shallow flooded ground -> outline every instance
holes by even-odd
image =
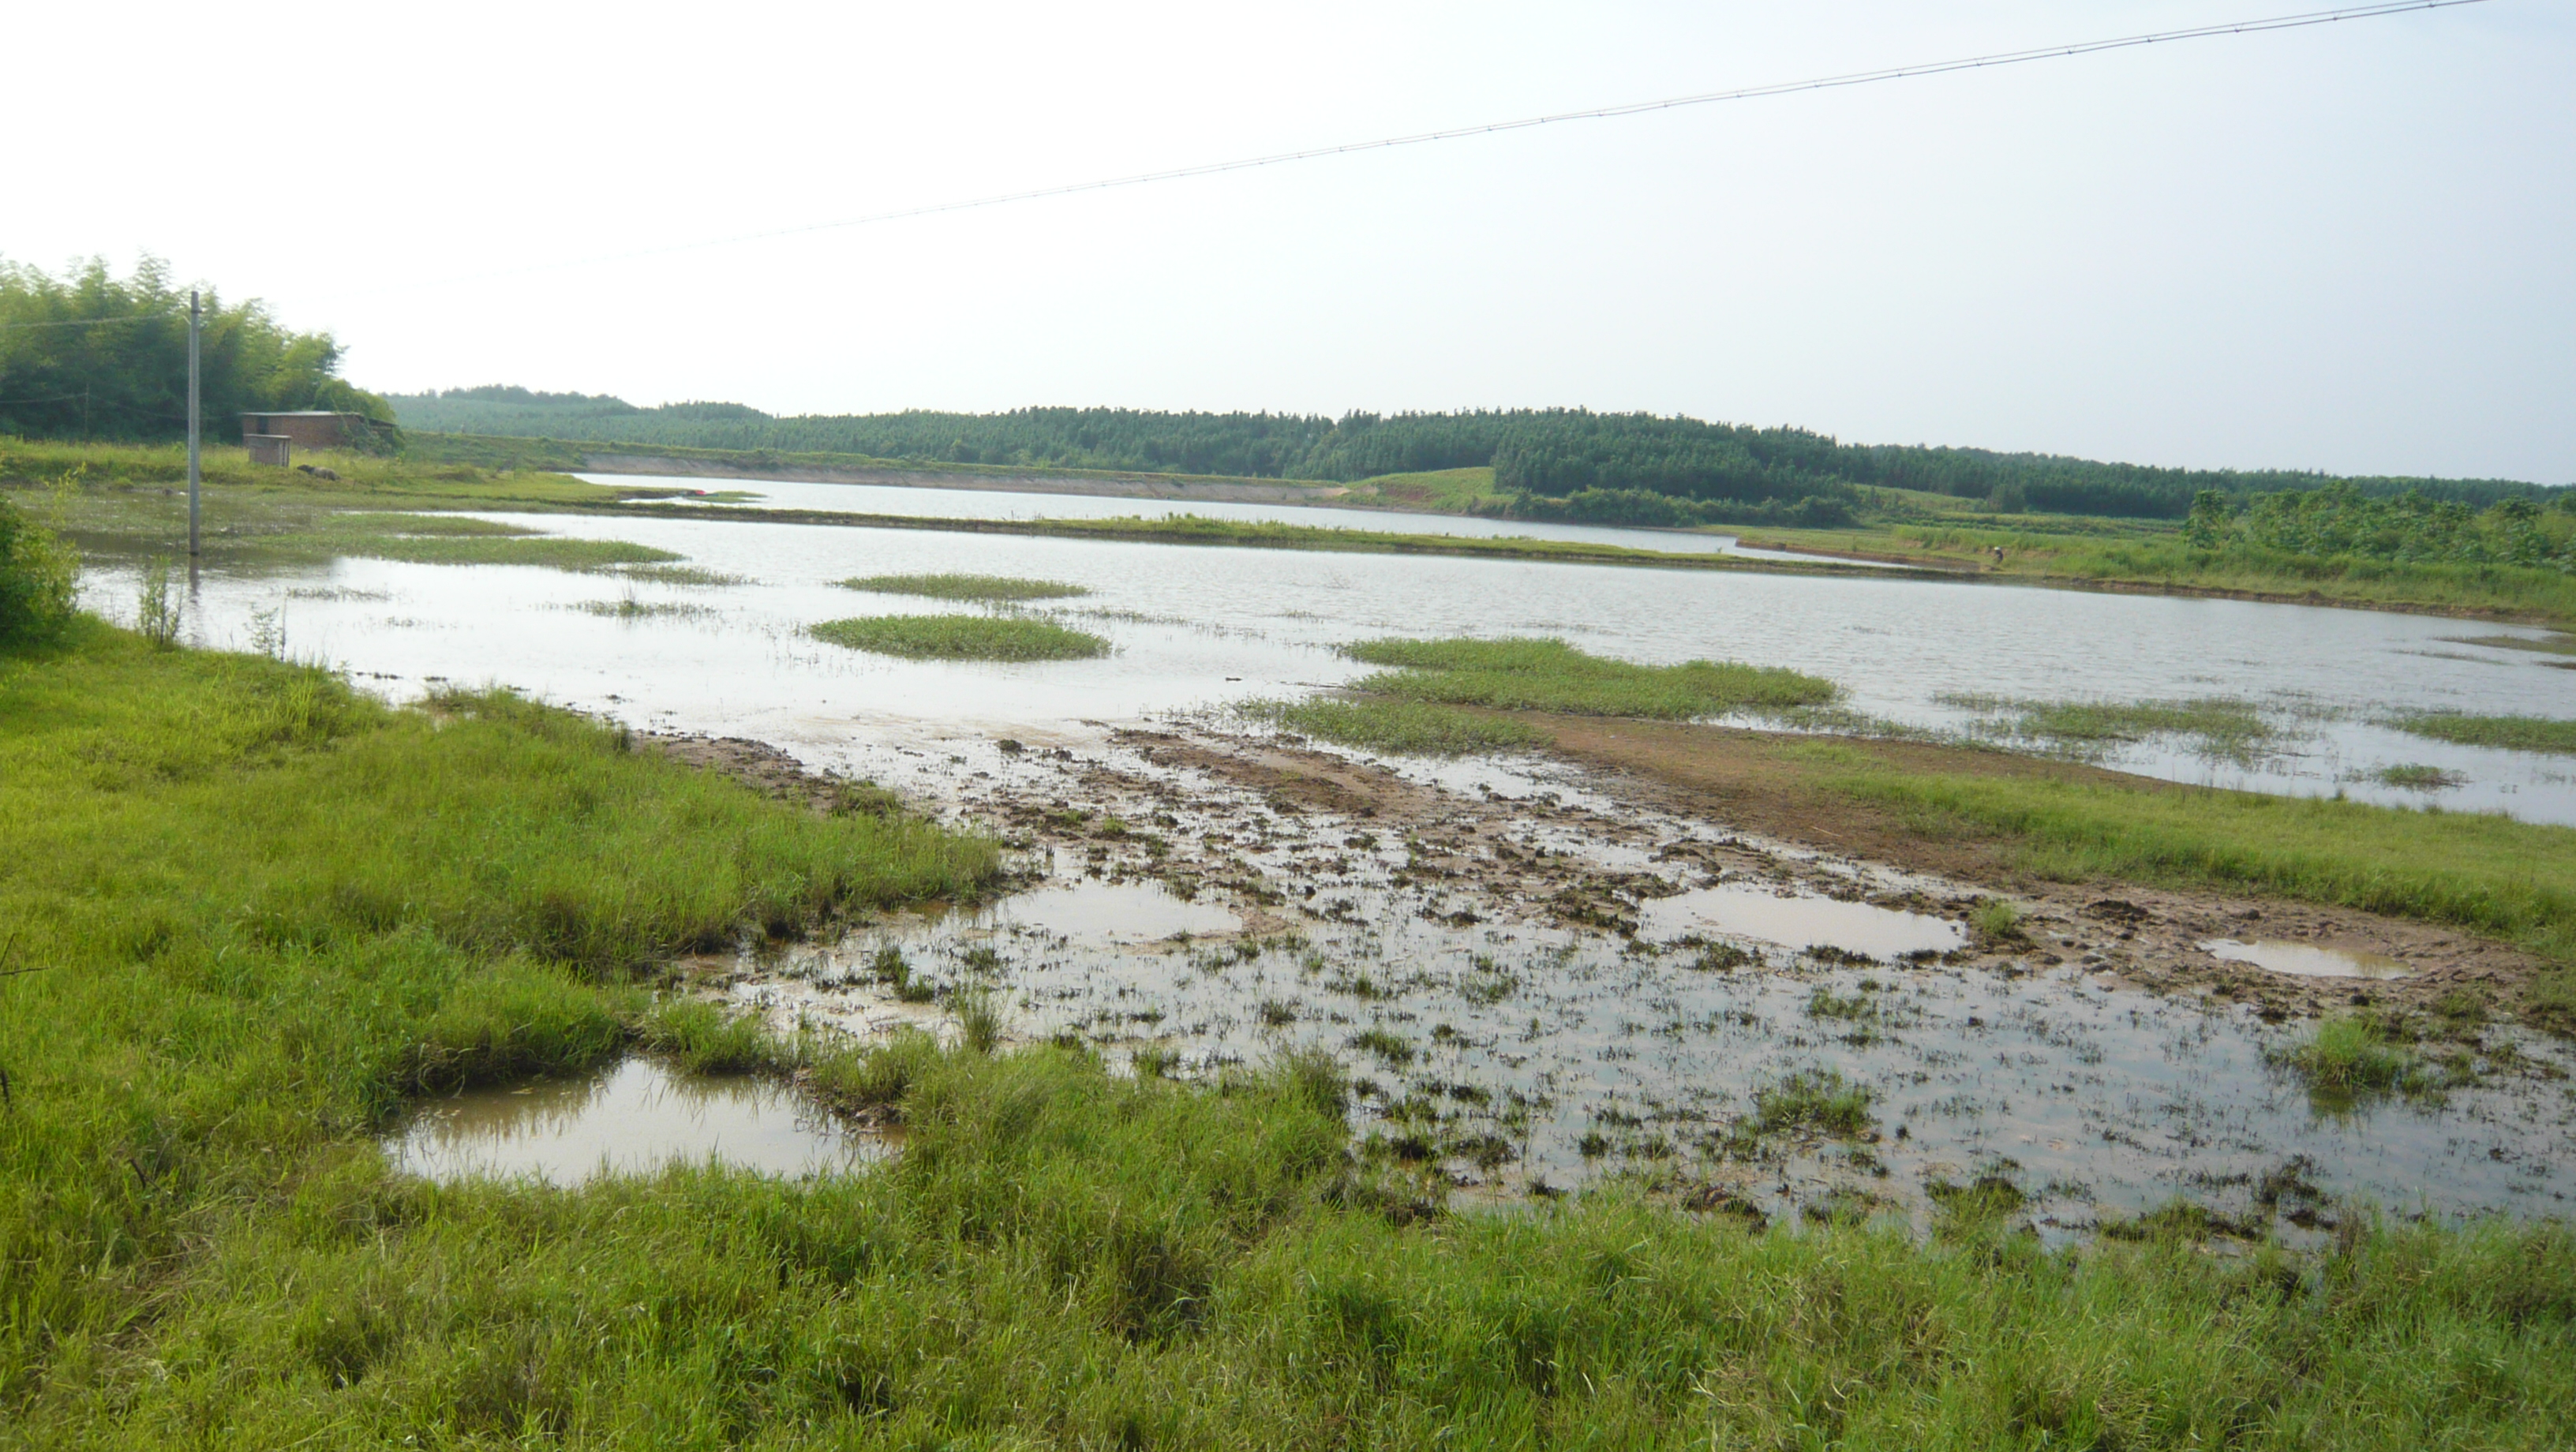
[[[1759,841],[1600,795],[1562,791],[1547,767],[1480,767],[1483,791],[1467,798],[1400,781],[1363,813],[1314,809],[1189,766],[1160,734],[1081,754],[969,757],[967,802],[1019,833],[1038,884],[991,911],[907,915],[771,959],[746,959],[727,992],[784,1028],[828,1026],[865,1034],[944,1023],[937,1006],[900,1001],[886,974],[890,947],[913,988],[997,994],[1015,1040],[1083,1043],[1136,1071],[1202,1077],[1303,1049],[1330,1051],[1357,1076],[1355,1123],[1385,1156],[1440,1175],[1469,1197],[1547,1194],[1611,1173],[1762,1213],[1926,1212],[1941,1188],[1991,1176],[2011,1183],[2048,1234],[2079,1234],[2185,1196],[2245,1225],[2320,1226],[2364,1203],[2404,1212],[2565,1214],[2576,1166],[2576,1102],[2565,1044],[2501,1027],[2456,1046],[2457,1086],[2436,1094],[2320,1101],[2274,1060],[2306,1026],[2259,986],[2251,992],[2167,905],[2031,903],[2028,940],[1981,945],[1967,924],[1978,890]],[[1860,1122],[1841,1132],[1798,1122],[1747,1136],[1769,1093],[1822,1075],[1866,1097]],[[2163,976],[2178,954],[2211,974],[2194,989]],[[1229,746],[1212,733],[1186,739],[1206,753]]]
[[[1380,634],[1556,634],[1601,654],[1654,663],[1709,657],[1797,668],[1835,681],[1852,715],[1930,731],[1998,730],[2000,702],[2246,701],[2273,734],[2251,744],[2153,732],[2078,744],[2103,765],[2179,781],[2576,823],[2576,767],[2563,758],[2432,741],[2392,729],[2390,717],[2428,709],[2561,717],[2576,709],[2576,677],[2549,654],[2490,642],[2539,640],[2546,632],[2380,612],[1917,580],[1835,578],[650,519],[494,515],[542,531],[633,541],[683,553],[692,568],[740,583],[707,585],[496,566],[431,566],[348,559],[306,576],[207,576],[191,631],[206,643],[250,643],[264,618],[284,630],[288,650],[343,663],[400,696],[433,681],[500,682],[579,708],[690,730],[754,734],[827,759],[858,742],[935,740],[944,734],[1062,733],[1341,684],[1365,673],[1332,647]],[[831,582],[857,575],[949,569],[1063,580],[1092,592],[1044,612],[1112,640],[1108,659],[1020,666],[906,663],[825,646],[800,633],[824,618],[945,606],[837,590]],[[88,598],[110,615],[131,617],[134,576],[110,569],[92,574]],[[2061,751],[2070,743],[2004,737],[2005,745]]]

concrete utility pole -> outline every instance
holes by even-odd
[[[193,566],[200,552],[200,456],[201,434],[200,411],[200,344],[201,316],[199,294],[192,289],[188,341],[187,427],[188,523],[188,553]]]

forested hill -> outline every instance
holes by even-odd
[[[1529,512],[1642,523],[1718,522],[1777,513],[1801,502],[1820,521],[1860,501],[1864,487],[1906,488],[1992,501],[2001,508],[2180,519],[2202,489],[2240,496],[2333,483],[2327,475],[2288,472],[2192,471],[1960,448],[1847,444],[1803,429],[1736,426],[1686,418],[1567,409],[1344,416],[1040,408],[985,415],[916,411],[870,415],[776,417],[739,404],[687,403],[644,409],[610,397],[493,386],[390,398],[406,429],[650,445],[851,454],[893,460],[1202,474],[1346,482],[1390,473],[1491,466],[1498,490],[1524,499]],[[2393,496],[2410,490],[2475,504],[2545,492],[2532,484],[2492,480],[2356,479],[2364,494]]]

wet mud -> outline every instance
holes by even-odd
[[[2247,1232],[2321,1230],[2364,1204],[2409,1214],[2563,1214],[2576,1165],[2576,1104],[2565,1043],[2455,1014],[2465,997],[2501,996],[2533,966],[2509,948],[2423,925],[2217,894],[2012,882],[1968,844],[1923,849],[1860,806],[1793,822],[1782,799],[1695,773],[1599,759],[1384,764],[1204,718],[1041,741],[966,739],[885,759],[884,778],[923,805],[997,831],[1013,851],[1016,893],[979,907],[894,914],[828,940],[745,956],[707,986],[787,1027],[879,1034],[907,1024],[950,1033],[940,1002],[964,989],[1004,1005],[1008,1040],[1082,1045],[1126,1071],[1204,1079],[1293,1052],[1328,1052],[1351,1074],[1362,1153],[1472,1200],[1523,1200],[1617,1179],[1698,1207],[1765,1216],[1931,1215],[1957,1185],[2007,1181],[2043,1236],[2095,1234],[2182,1196]],[[2354,1007],[2427,1013],[2447,1003],[2439,1092],[2335,1103],[2312,1097],[2281,1057],[2317,1014]],[[2403,977],[2319,977],[2236,960],[2203,946],[2226,940],[2365,954],[2402,965]],[[777,757],[731,746],[704,759],[767,782]],[[2008,937],[1979,931],[1976,910],[1999,896],[2020,910]],[[1998,769],[2079,769],[1998,758]]]

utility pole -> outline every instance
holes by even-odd
[[[201,311],[198,292],[192,289],[188,339],[187,424],[188,527],[188,553],[193,567],[200,553],[200,487],[201,483],[200,354]]]

